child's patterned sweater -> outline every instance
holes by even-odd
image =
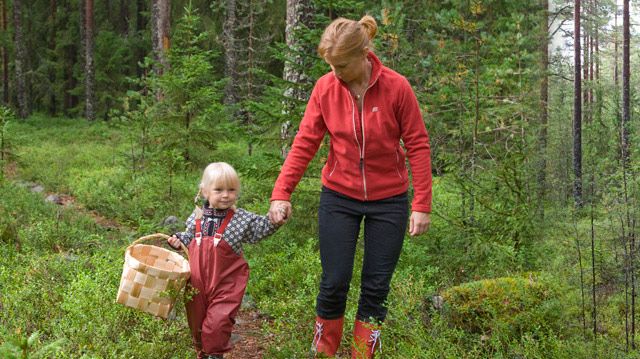
[[[238,254],[242,254],[242,243],[255,243],[272,234],[277,230],[276,226],[270,222],[267,216],[262,216],[245,210],[241,208],[237,208],[224,233],[223,238],[232,248]],[[225,217],[228,210],[217,210],[208,207],[208,202],[203,207],[202,230],[202,236],[213,236]],[[185,246],[188,246],[195,236],[196,218],[195,210],[188,218],[186,222],[186,230],[175,234]]]

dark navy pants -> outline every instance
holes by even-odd
[[[406,193],[377,201],[359,201],[323,187],[320,199],[319,214],[319,235],[322,272],[319,294],[317,298],[316,309],[318,316],[325,319],[335,319],[343,316],[353,270],[356,245],[362,220],[364,219],[364,256],[361,277],[361,291],[357,315],[357,320],[368,321],[373,320],[384,321],[387,313],[385,302],[389,292],[391,279],[400,255],[406,230],[408,217],[408,201]]]

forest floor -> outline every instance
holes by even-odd
[[[232,341],[234,345],[233,350],[225,355],[225,358],[234,359],[244,359],[263,358],[265,352],[272,337],[264,334],[262,329],[264,325],[269,325],[269,319],[258,310],[254,308],[241,308],[237,316],[232,336]],[[9,163],[5,172],[7,178],[20,186],[29,187],[32,192],[37,192],[42,194],[43,200],[52,202],[82,215],[89,216],[97,225],[106,229],[115,230],[122,232],[134,232],[134,230],[120,223],[113,219],[105,217],[96,211],[87,209],[71,195],[51,192],[45,190],[43,185],[32,182],[25,182],[21,180],[17,174],[16,163]]]

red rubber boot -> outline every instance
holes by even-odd
[[[324,319],[320,317],[316,317],[312,350],[317,358],[320,353],[326,357],[334,357],[340,344],[343,332],[344,317],[333,319]]]
[[[365,359],[374,358],[375,351],[378,350],[382,353],[382,345],[380,336],[382,326],[357,320],[356,319],[354,327],[352,351],[352,359]]]

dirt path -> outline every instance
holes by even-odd
[[[269,320],[256,309],[241,309],[236,319],[232,339],[235,348],[229,353],[225,355],[225,358],[234,359],[246,359],[263,358],[264,354],[269,343],[273,338],[264,335],[261,328],[265,325],[269,325]],[[42,194],[44,200],[55,203],[67,209],[92,218],[98,226],[111,230],[115,230],[125,232],[135,232],[134,230],[112,219],[108,218],[93,210],[88,210],[71,195],[55,193],[46,191],[42,185],[31,182],[20,182],[16,175],[16,169],[15,164],[10,164],[8,169],[5,173],[8,179],[22,187],[28,187],[33,192],[37,192]]]

